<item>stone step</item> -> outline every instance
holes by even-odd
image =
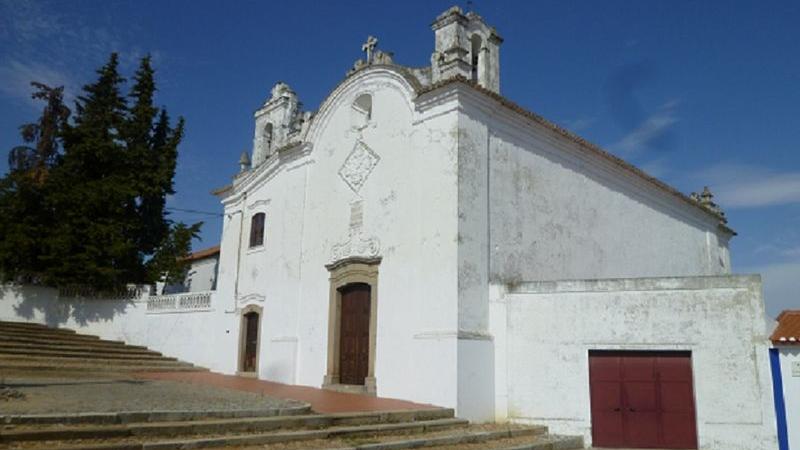
[[[24,361],[12,361],[0,359],[0,371],[14,371],[15,373],[36,372],[56,372],[60,371],[73,373],[78,372],[88,372],[94,374],[106,374],[134,372],[185,372],[206,371],[209,369],[190,365],[183,366],[174,364],[154,365],[131,365],[122,363],[110,365],[92,361],[86,362],[74,362],[64,363],[45,361],[38,362]]]
[[[43,334],[57,336],[75,336],[79,334],[76,331],[68,329],[59,328],[37,327],[22,327],[15,325],[0,324],[0,332],[7,333],[32,334]]]
[[[101,413],[38,414],[9,415],[5,416],[0,415],[0,425],[16,425],[29,426],[56,425],[60,426],[86,424],[121,424],[159,422],[173,422],[210,419],[243,418],[285,416],[308,415],[312,414],[310,405],[252,410],[226,410],[176,411],[128,411]]]
[[[347,448],[339,448],[334,450],[395,450],[444,446],[457,446],[475,444],[483,444],[490,447],[492,441],[507,439],[525,438],[536,441],[524,445],[524,449],[547,450],[553,450],[552,445],[548,440],[538,438],[546,433],[546,427],[530,427],[530,428],[472,432],[467,430],[461,432],[437,436],[401,439],[375,443],[365,444]],[[506,450],[501,447],[494,447],[498,450]]]
[[[452,410],[442,409],[433,410],[401,411],[374,413],[345,413],[341,414],[238,418],[169,422],[141,423],[114,425],[65,426],[63,425],[28,427],[24,426],[8,427],[0,436],[0,442],[8,443],[28,441],[46,441],[84,439],[100,439],[138,437],[155,437],[189,435],[266,432],[287,429],[308,428],[313,429],[295,433],[312,433],[311,439],[317,439],[319,435],[314,433],[327,433],[342,427],[351,429],[370,428],[371,432],[398,430],[407,431],[420,431],[461,426],[468,424],[465,420],[452,418]],[[281,438],[268,442],[285,442]]]
[[[10,335],[7,336],[0,333],[0,342],[9,343],[14,343],[38,345],[57,346],[79,346],[109,348],[120,348],[140,350],[147,350],[147,347],[134,345],[127,345],[121,341],[104,340],[94,339],[76,339],[72,340],[52,339],[45,337]]]
[[[0,342],[0,359],[5,355],[19,355],[43,357],[51,356],[53,357],[76,358],[104,359],[115,360],[150,360],[177,361],[177,359],[172,357],[166,357],[159,354],[142,352],[140,353],[123,351],[93,350],[55,349],[43,349],[36,346],[26,347],[9,347]]]
[[[44,340],[48,341],[71,342],[96,342],[100,340],[98,336],[79,334],[56,333],[32,331],[0,330],[0,340],[7,338],[19,337],[24,338]]]
[[[546,435],[538,440],[538,442],[528,444],[518,445],[497,450],[568,450],[585,449],[584,445],[583,438],[578,436],[568,436]]]
[[[445,445],[463,445],[489,443],[493,440],[516,438],[526,438],[535,439],[543,432],[536,428],[483,432],[471,432],[463,428],[467,425],[436,425],[431,422],[427,424],[422,423],[373,425],[335,428],[320,430],[309,430],[260,434],[253,434],[160,441],[119,442],[111,444],[83,444],[79,447],[58,445],[58,450],[99,450],[156,449],[160,450],[175,449],[265,445],[269,449],[272,445],[336,439],[355,439],[361,437],[387,436],[395,439],[343,448],[339,447],[333,448],[328,445],[322,447],[306,445],[297,448],[309,449],[350,450],[392,450],[435,447]],[[425,437],[425,433],[434,433],[449,429],[451,433],[441,436]],[[537,450],[554,450],[552,446],[538,446],[530,448]],[[423,435],[412,439],[411,435]]]
[[[72,364],[76,363],[85,364],[92,364],[115,365],[120,364],[134,366],[142,365],[155,366],[191,366],[191,364],[173,359],[163,358],[132,358],[128,359],[108,358],[101,356],[89,358],[70,356],[46,355],[9,354],[0,353],[0,362],[23,362],[34,363],[57,364]]]
[[[37,323],[26,322],[4,321],[0,321],[0,330],[5,329],[11,329],[34,330],[60,330],[75,333],[75,331],[70,329],[64,328],[56,328],[41,324]]]
[[[24,342],[16,342],[0,341],[0,351],[4,349],[25,350],[59,351],[68,352],[99,352],[111,354],[142,355],[161,356],[161,353],[137,346],[105,345],[67,344],[58,343],[48,344]]]

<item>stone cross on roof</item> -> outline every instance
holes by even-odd
[[[373,36],[369,36],[366,41],[362,46],[362,51],[366,52],[366,59],[367,63],[371,63],[372,61],[375,48],[378,43],[378,39]]]

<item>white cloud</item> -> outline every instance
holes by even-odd
[[[611,145],[611,148],[621,152],[629,154],[640,151],[647,148],[656,140],[665,135],[678,120],[675,115],[675,111],[680,102],[677,100],[670,100],[662,105],[655,113],[645,119],[638,127],[631,131],[616,143]]]
[[[110,53],[117,51],[120,55],[120,69],[123,74],[130,74],[135,70],[141,57],[148,53],[152,54],[155,65],[164,60],[164,53],[150,49],[144,49],[132,44],[138,40],[139,26],[133,23],[123,27],[116,26],[107,19],[92,19],[63,8],[32,1],[10,0],[0,0],[0,46],[6,54],[0,61],[0,96],[22,99],[37,109],[41,109],[41,104],[30,99],[30,81],[37,81],[53,86],[64,85],[67,104],[71,106],[83,83],[95,77],[94,69],[105,63]]]
[[[783,255],[789,257],[800,257],[800,246],[795,246],[797,247],[792,247],[783,249],[779,252]]]
[[[565,120],[564,124],[566,128],[573,132],[578,132],[586,129],[593,125],[596,120],[596,117],[581,117],[575,119],[569,120]]]
[[[790,171],[782,172],[758,166],[752,165],[720,164],[695,174],[693,178],[698,180],[701,184],[710,186],[720,203],[727,208],[749,208],[787,204],[800,203],[800,171]]]
[[[641,164],[638,167],[648,174],[654,177],[659,178],[665,178],[671,171],[669,163],[665,158],[657,158]]]
[[[72,95],[75,91],[75,84],[68,76],[47,66],[35,63],[25,63],[15,59],[11,59],[0,65],[0,93],[6,97],[26,100],[30,106],[41,110],[42,103],[31,98],[33,87],[29,84],[33,81],[40,82],[52,87],[65,86],[65,97],[67,104],[71,104]]]
[[[745,268],[738,272],[745,273],[757,273],[762,275],[764,296],[767,312],[770,317],[775,318],[782,310],[789,309],[800,309],[800,262],[788,262],[786,263],[777,263]]]

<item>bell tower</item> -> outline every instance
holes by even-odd
[[[272,155],[279,148],[287,144],[289,135],[294,133],[298,123],[299,102],[296,93],[285,83],[279,82],[271,89],[271,96],[260,109],[255,112],[255,130],[252,163],[253,168],[257,166]]]
[[[431,58],[432,68],[432,79],[434,83],[459,76],[472,81],[484,88],[499,94],[500,87],[499,72],[499,48],[503,40],[493,27],[488,26],[480,16],[473,12],[464,14],[460,7],[454,6],[438,16],[432,27],[435,34],[435,50]]]

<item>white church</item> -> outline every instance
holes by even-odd
[[[400,66],[370,38],[364,46],[366,60],[359,60],[314,113],[299,110],[298,94],[279,82],[256,114],[252,158],[242,154],[241,171],[230,185],[217,191],[225,212],[219,267],[218,298],[240,317],[238,370],[270,380],[400,398],[456,408],[458,415],[476,420],[508,420],[547,424],[554,432],[581,434],[596,445],[626,447],[748,449],[774,448],[775,443],[760,278],[731,275],[729,241],[735,235],[709,194],[687,196],[594,145],[504,98],[500,93],[500,35],[479,16],[454,7],[433,22],[434,46],[430,67]]]
[[[729,243],[735,234],[709,192],[688,196],[501,95],[500,34],[476,14],[453,7],[434,19],[431,66],[409,67],[398,64],[370,38],[363,46],[365,53],[314,112],[302,111],[297,93],[280,82],[256,114],[253,150],[241,156],[240,170],[230,185],[215,191],[225,209],[215,290],[207,302],[193,303],[194,314],[161,314],[156,305],[139,319],[95,333],[121,336],[215,370],[281,382],[396,398],[454,408],[458,416],[478,421],[507,421],[548,425],[553,433],[581,435],[595,447],[737,450],[774,450],[777,446],[761,283],[758,275],[731,275]]]

